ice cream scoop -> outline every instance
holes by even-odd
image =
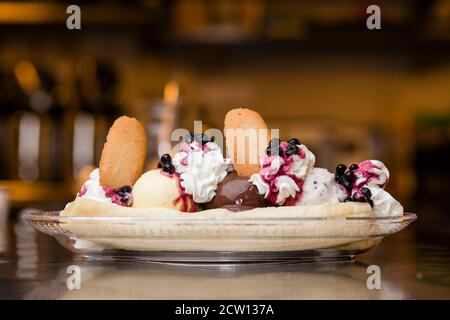
[[[311,205],[325,203],[336,203],[343,202],[347,197],[347,193],[345,189],[335,181],[334,174],[323,168],[312,168],[309,174],[304,181],[302,188],[302,193],[296,205]]]
[[[249,181],[248,177],[239,176],[235,171],[227,174],[227,175],[224,179],[218,186],[215,197],[210,202],[203,205],[204,210],[205,209],[225,208],[232,211],[242,211],[264,206],[264,198],[259,193],[257,187],[250,182]]]
[[[150,170],[142,175],[136,182],[132,189],[133,201],[133,207],[138,208],[147,208],[156,207],[177,209],[178,210],[188,212],[192,212],[197,211],[197,206],[193,201],[191,196],[185,193],[176,174],[170,174],[161,170]]]

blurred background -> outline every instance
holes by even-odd
[[[280,128],[282,138],[297,137],[315,153],[319,165],[334,171],[336,163],[350,163],[370,158],[380,159],[388,165],[392,175],[388,190],[404,204],[407,210],[419,213],[422,226],[441,224],[447,232],[450,168],[450,0],[426,0],[380,1],[382,29],[370,31],[366,27],[368,1],[189,0],[146,0],[118,1],[76,1],[81,8],[81,30],[67,30],[66,25],[68,3],[57,1],[0,1],[0,216],[14,216],[25,206],[60,208],[77,193],[79,185],[78,178],[97,165],[108,128],[116,116],[124,114],[137,117],[147,128],[149,139],[149,166],[158,156],[158,146],[165,145],[172,130],[179,127],[192,129],[193,120],[201,119],[206,127],[223,129],[223,116],[231,107],[240,106],[254,109],[261,113],[272,128]]]
[[[21,297],[36,286],[36,281],[50,278],[50,265],[44,261],[66,261],[72,256],[46,235],[40,234],[16,217],[30,208],[59,210],[76,195],[81,181],[98,162],[108,128],[116,117],[123,114],[136,117],[145,125],[149,139],[149,167],[158,158],[158,147],[167,148],[169,134],[176,127],[192,129],[194,120],[202,119],[205,127],[222,129],[224,114],[234,106],[248,107],[260,112],[272,128],[279,128],[282,138],[297,137],[315,153],[318,165],[333,170],[337,163],[350,163],[372,158],[384,161],[392,173],[388,191],[401,201],[407,211],[419,213],[419,220],[402,232],[387,239],[363,261],[379,264],[414,297],[448,296],[449,277],[450,193],[450,0],[353,1],[273,0],[185,0],[75,1],[81,7],[81,30],[67,30],[66,25],[68,2],[51,1],[0,1],[0,271],[0,297]],[[366,8],[375,2],[381,9],[381,30],[368,30]]]

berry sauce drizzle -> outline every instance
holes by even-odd
[[[198,210],[197,205],[193,200],[191,195],[186,193],[184,188],[183,188],[181,184],[181,180],[179,174],[175,172],[173,173],[169,173],[161,169],[160,172],[161,174],[173,179],[176,179],[177,186],[179,191],[179,196],[172,201],[173,205],[177,205],[180,204],[180,206],[179,210],[183,212],[197,212]]]
[[[290,172],[292,167],[295,163],[295,159],[291,155],[298,155],[301,159],[305,159],[305,154],[304,149],[296,148],[294,152],[288,155],[287,150],[289,147],[289,143],[285,142],[279,142],[280,150],[279,155],[267,155],[262,160],[262,168],[259,174],[265,183],[269,184],[269,194],[264,198],[270,202],[276,204],[279,191],[277,184],[278,178],[281,176],[286,176],[290,178],[295,182],[299,189],[295,196],[296,197],[288,196],[282,206],[294,206],[300,198],[302,194],[303,180]],[[273,161],[280,158],[283,160],[278,170],[274,171],[271,167]],[[268,149],[267,153],[271,154]]]
[[[117,189],[115,189],[108,187],[103,187],[105,194],[106,197],[111,199],[111,201],[115,204],[128,207],[132,205],[131,187],[125,186]],[[125,191],[121,190],[124,188],[128,188],[130,190]]]
[[[364,177],[358,185],[355,185],[358,189],[365,185],[369,184],[371,181],[380,179],[380,175],[376,173],[373,169],[377,169],[380,170],[381,168],[375,165],[372,161],[368,160],[367,160],[358,164],[358,169],[355,170],[355,174]],[[388,179],[381,184],[379,184],[379,187],[384,189],[388,181]]]
[[[86,194],[87,190],[87,189],[84,185],[80,188],[82,189],[78,192],[77,196],[81,197]]]
[[[347,193],[347,197],[345,201],[364,202],[369,202],[373,207],[373,202],[371,198],[371,190],[367,187],[370,182],[373,182],[381,188],[385,187],[388,181],[388,177],[386,177],[385,181],[380,181],[381,175],[374,171],[382,169],[369,159],[358,164],[351,164],[348,168],[343,164],[338,165],[336,168],[335,180],[340,184],[341,188],[345,189]]]
[[[105,197],[110,199],[112,203],[116,204],[117,205],[124,206],[128,207],[132,205],[133,200],[131,192],[132,188],[130,186],[126,185],[116,189],[108,187],[102,187],[105,194]],[[88,190],[86,186],[84,184],[81,188],[81,190],[77,193],[77,197],[82,197],[86,194]]]

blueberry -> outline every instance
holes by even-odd
[[[356,194],[355,192],[352,197],[352,201],[357,202],[365,202],[365,198],[363,197],[358,196],[357,192]]]
[[[132,189],[131,186],[127,185],[121,187],[116,190],[117,194],[122,195],[122,194],[131,193]]]
[[[297,145],[295,144],[288,144],[287,148],[286,149],[286,155],[290,156],[296,154],[299,149]]]
[[[351,171],[347,171],[346,173],[345,171],[344,177],[343,175],[344,179],[345,180],[353,183],[355,180],[355,176],[353,172]]]
[[[354,163],[349,166],[349,170],[353,171],[358,169],[360,167],[356,164]]]
[[[345,164],[340,164],[336,166],[336,175],[338,176],[342,176],[345,172],[347,168]]]
[[[164,171],[170,174],[174,173],[175,169],[175,168],[171,163],[167,163],[163,165],[163,171]]]
[[[159,162],[158,163],[157,167],[161,169],[162,167],[163,169],[166,164],[171,164],[171,162],[172,160],[170,155],[168,154],[163,154],[161,157]]]
[[[296,150],[294,149],[292,149],[288,147],[286,150],[286,154],[287,156],[291,156],[295,154],[296,152]]]
[[[347,191],[351,190],[353,186],[353,182],[351,181],[346,180],[344,179],[341,184],[342,184]]]
[[[296,138],[290,138],[292,139],[288,140],[288,144],[291,145],[296,145],[294,146],[300,145],[300,141]]]
[[[165,163],[164,165],[163,163],[163,168],[168,168],[173,167],[172,163]]]
[[[160,161],[162,164],[171,163],[172,160],[170,155],[168,154],[163,154],[160,159]]]
[[[127,206],[130,206],[132,202],[132,198],[131,194],[127,193],[129,194],[121,195],[120,200],[121,203]]]
[[[369,198],[370,200],[372,195],[370,189],[366,187],[362,187],[364,188],[361,188],[360,192],[361,190],[361,192],[365,197],[365,198],[369,200]]]

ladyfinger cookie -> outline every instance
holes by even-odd
[[[100,181],[101,185],[115,189],[125,185],[132,186],[142,173],[146,157],[147,145],[147,141],[145,129],[135,118],[131,118],[126,116],[122,116],[115,120],[109,131],[103,148],[99,165],[100,177]]]
[[[260,171],[259,159],[265,154],[265,150],[270,139],[270,132],[264,120],[258,112],[249,109],[243,108],[236,108],[229,111],[226,115],[224,123],[224,132],[229,155],[232,159],[234,167],[239,176],[243,176],[248,177]]]

